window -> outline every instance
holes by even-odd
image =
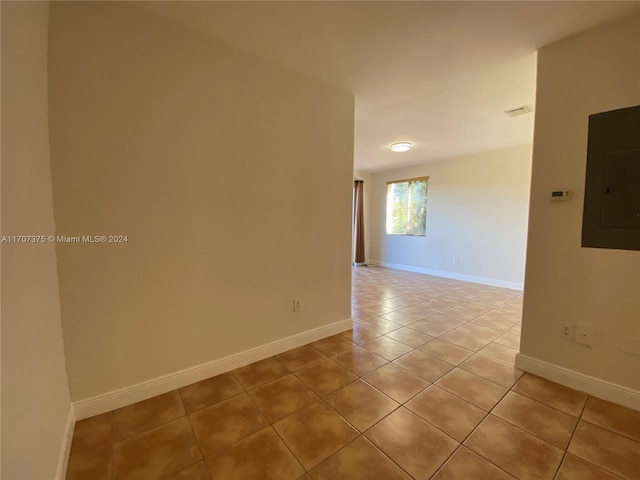
[[[425,236],[426,232],[427,195],[428,177],[421,177],[412,179],[389,182],[387,184],[387,202],[386,233],[390,235],[406,235]]]

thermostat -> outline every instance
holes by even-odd
[[[554,190],[550,192],[549,196],[549,200],[554,201],[564,201],[569,200],[571,196],[571,192],[568,190]]]

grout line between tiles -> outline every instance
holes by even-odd
[[[208,470],[208,468],[206,468],[206,463],[204,463],[205,456],[197,436],[192,422],[191,417],[188,413],[187,418],[195,441],[197,446],[200,453],[200,457],[201,457],[200,461],[202,461],[207,471],[207,475],[210,477]]]
[[[273,423],[269,425],[269,427],[277,436],[278,437],[285,447],[300,466],[305,474],[308,474],[309,472],[302,463],[301,461],[295,454],[291,449],[285,440],[275,428]]]
[[[182,470],[198,463],[202,462],[205,467],[206,472],[209,479],[210,479],[210,475],[205,463],[204,462],[205,457],[200,444],[197,437],[192,423],[190,414],[187,410],[182,393],[179,388],[177,390],[178,394],[182,403],[183,408],[185,411],[185,415],[189,424],[193,437],[197,447],[200,454],[200,460],[192,464],[182,468],[166,476],[172,475]]]

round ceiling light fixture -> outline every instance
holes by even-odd
[[[391,150],[394,152],[404,152],[410,150],[412,146],[412,144],[408,142],[398,142],[400,143],[395,143],[391,145]]]

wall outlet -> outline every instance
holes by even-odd
[[[293,299],[293,312],[300,312],[301,310],[301,300],[299,299]]]
[[[575,337],[574,332],[574,326],[570,324],[562,322],[561,324],[560,322],[560,337],[565,339],[568,340],[573,341]]]
[[[583,324],[578,324],[576,331],[576,342],[582,344],[590,346],[593,345],[594,327],[589,325]]]
[[[454,256],[453,259],[453,263],[455,264],[459,264],[460,262],[460,257],[458,256]]]

